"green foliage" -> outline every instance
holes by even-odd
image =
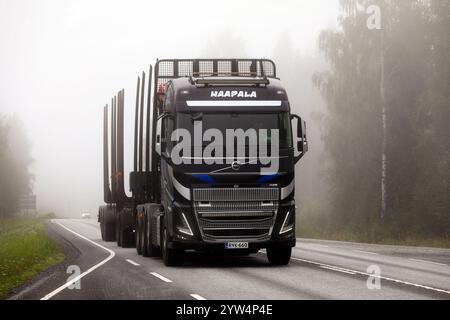
[[[364,0],[341,0],[340,30],[324,30],[320,36],[319,46],[331,66],[329,71],[315,74],[313,81],[326,101],[328,110],[324,123],[323,137],[327,161],[325,170],[330,189],[330,210],[327,214],[321,213],[321,228],[315,221],[315,228],[328,235],[338,232],[342,234],[356,234],[365,241],[380,241],[387,238],[407,239],[413,237],[449,239],[450,221],[450,38],[450,0],[419,0],[407,1],[385,0],[374,1]],[[380,219],[381,202],[382,106],[384,101],[386,107],[387,125],[387,217]],[[365,8],[375,3],[381,8],[382,30],[370,30],[367,26],[368,15]]]
[[[32,161],[29,151],[30,147],[27,139],[25,135],[23,126],[20,120],[16,117],[6,118],[0,114],[0,217],[10,216],[18,211],[19,201],[20,197],[30,192],[31,186],[32,176],[29,171],[29,167]]]
[[[8,218],[6,219],[0,219],[0,297],[4,296],[13,288],[30,279],[38,273],[46,269],[50,266],[58,263],[62,261],[64,257],[57,247],[47,236],[43,222],[43,219],[31,218]]]

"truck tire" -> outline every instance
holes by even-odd
[[[98,219],[100,223],[101,237],[103,241],[108,241],[106,242],[115,241],[115,224],[111,218],[111,217],[107,215],[112,213],[106,208],[104,207],[100,209]]]
[[[134,236],[132,232],[124,228],[122,228],[121,235],[121,244],[122,248],[129,248],[133,247],[134,243]]]
[[[120,247],[122,246],[122,239],[121,234],[122,236],[121,228],[122,230],[120,215],[117,219],[116,226],[116,236],[117,246]]]
[[[105,239],[105,226],[103,222],[103,214],[100,210],[98,217],[98,220],[100,224],[101,238],[103,241],[107,241]]]
[[[152,221],[152,217],[156,214],[160,207],[160,205],[152,204],[147,209],[144,216],[143,241],[143,247],[142,252],[144,257],[153,257],[160,256],[160,251],[158,246],[154,245],[152,241],[153,237],[153,230],[157,230],[158,226],[152,226]]]
[[[128,248],[133,247],[134,243],[134,235],[132,231],[132,230],[127,229],[125,224],[124,223],[120,214],[120,212],[117,218],[116,229],[116,233],[117,245],[120,247],[124,248]]]
[[[279,248],[275,247],[273,248],[267,248],[267,257],[270,264],[276,266],[288,265],[290,261],[292,251],[292,247],[283,247]]]
[[[163,261],[166,266],[177,266],[182,264],[184,257],[184,252],[177,250],[168,248],[169,236],[166,228],[164,227],[163,226],[162,235],[162,239],[161,243],[162,247],[162,255]]]
[[[103,227],[102,228],[103,232],[102,233],[102,237],[104,241],[109,242],[115,241],[115,224],[113,223],[102,223]]]
[[[143,257],[148,257],[148,243],[147,236],[148,230],[147,215],[148,214],[144,213],[143,219],[141,227],[140,238],[140,242],[139,244],[141,249],[140,250]],[[138,243],[136,243],[136,248],[138,245]]]
[[[136,250],[138,255],[142,255],[142,237],[143,233],[142,226],[142,220],[140,217],[139,212],[136,216]]]

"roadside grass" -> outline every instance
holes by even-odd
[[[346,226],[338,225],[334,225],[331,221],[327,208],[319,206],[305,206],[297,217],[296,230],[296,236],[302,238],[341,241],[374,244],[394,245],[405,246],[421,247],[450,248],[450,238],[440,237],[427,237],[412,233],[406,233],[402,226],[396,225],[381,225],[373,222],[370,227],[362,227],[349,224]]]
[[[442,248],[450,248],[450,240],[443,238],[425,238],[409,236],[400,237],[394,236],[388,232],[385,232],[374,234],[370,232],[365,233],[346,229],[337,229],[332,231],[309,225],[306,223],[301,221],[297,223],[296,236],[300,238],[351,242],[372,244],[393,245],[404,246],[419,247]]]
[[[60,251],[55,243],[50,239],[46,233],[44,224],[45,218],[40,218],[23,217],[19,218],[12,218],[0,219],[0,298],[4,297],[15,287],[30,279],[37,274],[51,266],[63,261],[64,256]]]

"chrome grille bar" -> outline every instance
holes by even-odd
[[[196,201],[279,201],[279,188],[197,188],[193,190],[193,200]]]
[[[273,212],[200,212],[199,215],[202,218],[237,218],[242,217],[261,218],[270,218],[274,216]]]
[[[213,201],[203,202],[195,201],[194,204],[195,209],[199,212],[224,211],[228,212],[241,211],[261,211],[263,212],[272,211],[272,212],[278,208],[278,201]]]

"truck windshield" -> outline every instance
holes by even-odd
[[[279,148],[283,149],[288,148],[292,148],[292,135],[290,118],[288,112],[283,112],[281,113],[254,114],[244,113],[229,113],[225,114],[209,113],[201,113],[197,114],[185,113],[178,113],[176,120],[176,127],[186,129],[193,134],[194,130],[194,121],[202,121],[202,131],[204,132],[209,129],[217,129],[221,131],[224,138],[227,129],[233,129],[231,130],[241,129],[245,131],[249,129],[255,129],[258,133],[260,129],[267,129],[268,140],[269,145],[271,140],[270,129],[279,129]]]

